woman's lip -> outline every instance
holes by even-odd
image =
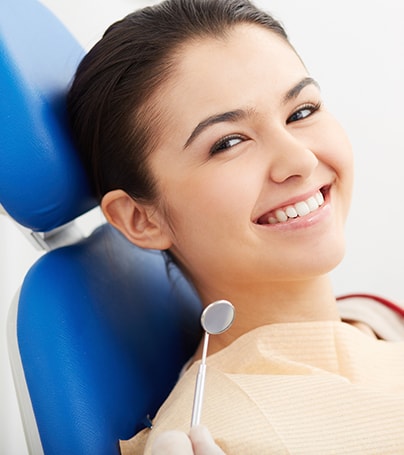
[[[320,192],[325,200],[328,193],[331,185],[325,185],[313,191],[310,191],[299,196],[291,198],[275,208],[265,212],[265,213],[254,220],[254,224],[264,225],[269,224],[268,220],[271,216],[273,214],[279,210],[284,212],[288,207],[292,207],[299,203],[304,202],[317,195]],[[292,218],[287,221],[291,222]]]
[[[322,226],[324,221],[328,219],[331,212],[331,206],[329,202],[329,197],[327,196],[323,205],[313,212],[311,212],[306,216],[289,219],[288,221],[275,224],[260,225],[261,228],[276,230],[285,232],[290,231],[304,230],[316,226]]]

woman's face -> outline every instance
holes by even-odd
[[[162,220],[168,214],[168,222],[162,226],[172,243],[171,250],[190,275],[204,299],[226,298],[226,289],[236,291],[282,281],[309,279],[327,272],[341,260],[344,250],[343,229],[350,202],[352,185],[352,163],[351,148],[343,130],[322,104],[320,90],[292,48],[277,35],[258,26],[239,25],[224,39],[202,39],[185,47],[179,58],[178,70],[164,88],[157,100],[165,130],[158,138],[159,145],[150,158],[151,171],[156,178],[163,203]]]

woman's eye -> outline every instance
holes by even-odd
[[[319,103],[315,105],[311,104],[307,104],[303,106],[302,106],[289,117],[286,122],[287,124],[301,120],[302,120],[308,117],[318,110],[321,106],[321,103]]]
[[[213,145],[213,146],[210,151],[210,155],[227,150],[237,145],[242,142],[243,142],[244,138],[242,136],[238,135],[233,135],[231,136],[227,136],[221,139]]]

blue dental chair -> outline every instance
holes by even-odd
[[[118,439],[128,439],[147,424],[147,415],[152,417],[175,383],[180,369],[195,349],[200,337],[199,316],[201,302],[176,267],[166,264],[162,252],[141,250],[131,244],[109,225],[101,224],[89,237],[82,236],[75,220],[96,206],[80,163],[70,140],[65,118],[64,98],[68,85],[84,52],[59,21],[36,0],[0,0],[0,210],[12,219],[44,253],[28,272],[9,313],[9,351],[29,452],[33,454],[60,455],[119,455]]]

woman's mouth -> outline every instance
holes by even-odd
[[[282,208],[280,208],[265,214],[258,219],[256,223],[262,225],[271,224],[271,225],[288,222],[289,220],[305,216],[319,209],[324,203],[325,195],[328,190],[324,187],[316,192],[315,194],[306,199],[287,206]]]

